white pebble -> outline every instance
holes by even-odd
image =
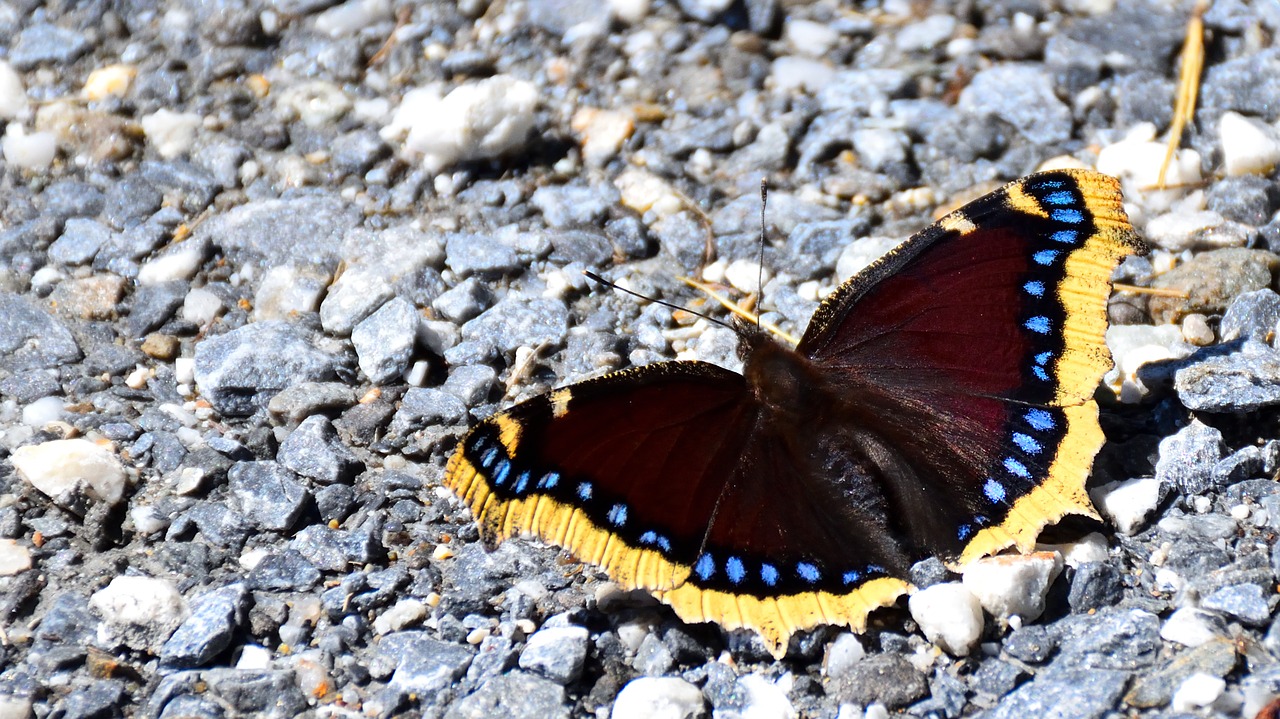
[[[827,24],[803,19],[788,19],[783,28],[783,38],[791,52],[814,57],[820,57],[829,52],[840,40],[839,32],[833,27]]]
[[[650,0],[607,0],[614,17],[627,24],[636,24],[644,20],[649,13],[650,5]]]
[[[658,176],[644,170],[628,167],[614,181],[615,187],[620,191],[621,204],[645,216],[652,211],[655,220],[675,214],[684,208],[684,202],[674,188],[665,180]]]
[[[287,319],[299,313],[317,312],[329,283],[327,273],[309,272],[292,265],[282,265],[270,268],[263,276],[254,297],[254,315],[256,320]]]
[[[193,384],[195,380],[194,373],[194,367],[195,363],[194,358],[188,357],[181,357],[176,359],[174,364],[175,380],[177,383],[189,385]]]
[[[132,83],[138,71],[133,66],[121,64],[114,64],[94,70],[90,73],[82,89],[83,96],[92,103],[109,98],[125,97]]]
[[[620,624],[616,630],[619,640],[632,652],[638,650],[646,637],[652,632],[656,624],[652,616],[641,615]]]
[[[1004,622],[1016,618],[1023,621],[1032,621],[1044,613],[1045,597],[1051,584],[1061,572],[1063,562],[1058,552],[1036,552],[1028,555],[1002,555],[980,559],[968,564],[963,571],[963,585],[976,597],[987,612]]]
[[[162,108],[154,113],[142,117],[140,123],[144,134],[162,158],[171,159],[184,155],[190,151],[202,122],[201,117],[193,113],[181,113]]]
[[[421,88],[407,93],[389,125],[383,129],[382,136],[389,141],[403,140],[405,150],[422,156],[423,167],[429,172],[436,173],[460,161],[496,158],[525,146],[534,126],[538,92],[533,84],[505,75],[496,76],[462,85],[441,97],[437,88]]]
[[[1192,212],[1171,212],[1157,216],[1148,221],[1144,234],[1149,241],[1169,251],[1180,252],[1201,244],[1201,238],[1207,236],[1205,232],[1221,225],[1226,221],[1222,215],[1213,211],[1204,210]],[[1231,237],[1224,232],[1224,237]]]
[[[1219,138],[1223,153],[1223,164],[1228,176],[1237,176],[1249,174],[1266,175],[1280,162],[1280,140],[1275,129],[1255,119],[1230,111],[1223,114],[1219,122]]]
[[[56,139],[53,133],[43,132],[26,133],[20,123],[10,123],[0,144],[0,151],[9,165],[16,168],[35,171],[47,169],[52,163],[56,155],[57,148]]]
[[[142,534],[146,535],[155,533],[163,530],[169,526],[169,520],[151,505],[136,505],[130,508],[129,513],[135,529]]]
[[[221,299],[211,291],[201,288],[194,288],[187,293],[182,310],[182,317],[186,320],[201,326],[211,323],[220,313],[223,307]]]
[[[108,622],[121,625],[152,626],[177,625],[187,616],[187,604],[172,582],[164,579],[140,576],[118,576],[112,580],[108,586],[94,593],[90,598],[90,605]]]
[[[26,425],[37,429],[63,418],[65,406],[64,398],[53,396],[49,396],[35,401],[23,408],[22,413],[22,422]]]
[[[967,656],[980,637],[984,626],[984,620],[980,601],[959,581],[934,585],[918,591],[911,595],[908,602],[910,612],[928,640],[954,656]]]
[[[20,544],[15,539],[0,539],[0,577],[7,576],[12,576],[32,568],[32,562],[29,549],[25,546]]]
[[[1189,712],[1207,707],[1214,703],[1221,695],[1226,685],[1224,679],[1207,674],[1198,672],[1186,678],[1174,693],[1171,703],[1171,708],[1176,712]]]
[[[197,243],[187,242],[180,245],[175,249],[148,261],[140,268],[137,280],[140,285],[154,285],[176,280],[187,280],[194,276],[204,261],[204,251]]]
[[[580,139],[583,158],[590,167],[601,167],[619,153],[624,142],[635,132],[635,116],[628,112],[583,107],[576,112],[571,122],[571,127]]]
[[[151,375],[151,371],[145,366],[137,365],[133,371],[125,377],[125,385],[133,389],[141,389],[146,387],[148,379]]]
[[[19,117],[27,109],[27,99],[21,78],[8,62],[0,60],[0,120],[11,120]]]
[[[749,674],[738,679],[738,686],[746,691],[746,703],[742,710],[742,716],[751,719],[795,719],[799,715],[787,697],[787,693],[794,680],[790,674],[785,674],[775,682],[757,674]]]
[[[848,632],[842,632],[828,645],[823,665],[823,670],[825,674],[833,679],[840,679],[848,675],[854,666],[865,657],[866,653],[864,648],[856,636]]]
[[[249,644],[240,648],[240,655],[235,664],[235,668],[241,670],[263,670],[271,668],[271,651],[259,645]]]
[[[316,16],[315,30],[332,38],[338,38],[355,34],[368,26],[393,19],[392,9],[389,0],[350,0],[345,3],[329,9]]]
[[[1122,534],[1132,535],[1144,526],[1147,518],[1156,507],[1160,498],[1160,481],[1153,478],[1137,478],[1107,484],[1094,489],[1090,494],[1095,504],[1111,521]]]
[[[632,680],[616,695],[610,715],[611,719],[691,719],[705,715],[705,700],[700,689],[687,681],[674,677],[641,677]]]
[[[118,458],[110,450],[84,439],[56,440],[18,448],[11,456],[12,463],[21,478],[60,504],[74,504],[80,495],[112,505],[122,500],[126,486],[126,474]]]
[[[1229,511],[1230,515],[1235,519],[1239,521],[1247,520],[1251,514],[1251,510],[1250,506],[1243,504],[1239,504],[1231,507]]]
[[[866,237],[855,241],[846,246],[837,260],[836,269],[836,276],[839,282],[843,282],[875,261],[901,243],[902,238],[872,237]]]
[[[1037,545],[1037,549],[1041,551],[1055,551],[1061,554],[1064,562],[1067,566],[1076,567],[1082,564],[1105,561],[1109,558],[1109,551],[1106,538],[1098,532],[1092,532],[1076,541],[1053,545]]]
[[[1131,201],[1138,201],[1157,209],[1166,209],[1185,192],[1179,188],[1162,191],[1149,189],[1158,186],[1160,169],[1163,164],[1167,149],[1166,143],[1155,141],[1155,126],[1149,123],[1140,123],[1122,141],[1103,147],[1098,156],[1097,171],[1121,178],[1124,184],[1125,196]],[[1199,152],[1187,149],[1176,151],[1165,176],[1166,187],[1177,188],[1198,185],[1201,181]]]
[[[889,719],[890,714],[887,708],[883,703],[878,702],[874,702],[867,706],[862,719]]]
[[[1145,364],[1188,356],[1195,349],[1183,343],[1181,329],[1175,325],[1115,325],[1107,329],[1105,337],[1110,353],[1116,360],[1115,368],[1104,377],[1105,382],[1125,401],[1137,401],[1148,392],[1138,377],[1137,372]],[[1122,394],[1126,389],[1137,394],[1136,398]]]
[[[299,118],[306,126],[319,128],[330,125],[347,113],[352,107],[351,99],[341,86],[331,82],[320,80],[313,80],[289,87],[276,94],[277,106]],[[303,175],[310,168],[302,168]]]
[[[1161,628],[1160,635],[1163,639],[1190,647],[1198,647],[1216,638],[1218,634],[1213,625],[1214,615],[1202,610],[1191,607],[1183,607],[1174,611],[1165,622]]]
[[[836,77],[836,72],[832,67],[821,61],[813,58],[797,56],[782,56],[773,61],[770,74],[770,85],[776,94],[789,94],[797,92],[817,93],[827,86]]]
[[[745,293],[757,293],[762,286],[768,283],[771,278],[771,274],[767,268],[762,268],[758,262],[747,260],[735,260],[726,267],[724,274],[725,280],[736,289]]]
[[[403,599],[377,617],[372,624],[377,634],[384,635],[419,623],[426,615],[426,606],[422,601],[415,599]]]

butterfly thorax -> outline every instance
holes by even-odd
[[[744,376],[752,394],[765,412],[779,418],[785,417],[796,422],[819,413],[824,404],[823,380],[810,360],[788,347],[783,346],[758,330],[740,333],[740,349],[744,362]]]

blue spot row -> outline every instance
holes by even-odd
[[[660,535],[653,531],[646,531],[640,535],[639,540],[641,545],[658,547],[661,551],[669,553],[672,547],[670,541],[665,536]]]
[[[1041,432],[1050,430],[1055,428],[1056,423],[1053,417],[1048,411],[1041,409],[1030,409],[1024,417],[1028,424],[1034,429]]]
[[[1042,316],[1035,316],[1028,319],[1024,324],[1027,329],[1042,335],[1049,334],[1051,327],[1051,323],[1048,317]]]
[[[577,495],[583,501],[587,501],[592,498],[594,489],[592,483],[588,481],[583,481],[578,484]]]
[[[1070,205],[1075,204],[1075,198],[1071,192],[1063,190],[1051,193],[1044,197],[1043,201],[1048,204],[1055,205]]]
[[[1000,483],[993,479],[989,478],[984,485],[983,491],[988,500],[997,504],[1002,503],[1006,499],[1007,493],[1005,487]]]
[[[1006,457],[1003,462],[1004,467],[1009,473],[1025,479],[1029,479],[1031,474],[1027,467],[1020,461],[1013,457]]]
[[[1070,224],[1078,224],[1084,222],[1084,213],[1077,209],[1055,209],[1050,212],[1050,217],[1054,220]]]
[[[1057,242],[1065,244],[1075,244],[1078,239],[1078,233],[1073,230],[1061,230],[1051,234],[1051,239]]]
[[[1048,266],[1052,264],[1061,253],[1056,250],[1041,250],[1033,254],[1033,260],[1038,264],[1044,266]]]
[[[718,563],[711,553],[702,553],[694,564],[693,570],[699,581],[706,582],[713,578],[722,568],[729,582],[735,585],[743,584],[751,573],[746,561],[737,556],[727,556],[722,565]],[[823,572],[814,562],[800,561],[794,564],[795,577],[809,584],[816,584],[822,580]],[[767,561],[759,564],[758,574],[759,580],[765,585],[771,587],[776,586],[781,578],[781,573],[777,566]],[[841,575],[844,585],[854,585],[869,573],[884,572],[882,567],[874,566],[860,572],[855,570],[847,571]],[[652,532],[646,532],[640,536],[640,544],[653,545],[662,539]]]
[[[1023,289],[1029,294],[1038,298],[1043,297],[1045,290],[1044,282],[1032,280],[1034,281],[1029,281],[1023,285]]]
[[[1018,432],[1014,432],[1013,437],[1014,443],[1019,446],[1022,450],[1028,454],[1035,455],[1041,453],[1043,449],[1042,445],[1033,438],[1026,434]]]
[[[616,504],[612,506],[607,515],[608,521],[616,527],[621,527],[626,523],[628,511],[625,504]]]

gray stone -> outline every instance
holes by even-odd
[[[982,662],[978,669],[969,675],[969,685],[974,692],[984,694],[989,697],[998,698],[1003,697],[1014,689],[1028,673],[1024,669],[1012,664],[993,657]]]
[[[202,689],[211,696],[220,698],[229,709],[230,716],[253,716],[285,719],[301,715],[307,708],[307,701],[296,684],[295,672],[291,670],[216,668],[202,671],[200,675],[204,685]]]
[[[396,296],[355,326],[351,334],[351,340],[359,359],[359,366],[372,384],[384,384],[401,376],[408,367],[416,346],[420,317],[413,304],[402,298]]]
[[[1117,709],[1117,701],[1125,689],[1129,676],[1126,671],[1095,670],[1075,670],[1042,674],[1003,698],[998,705],[985,715],[986,719],[1025,719],[1029,717],[1052,717],[1056,719],[1098,719]]]
[[[473,277],[469,277],[437,297],[432,303],[432,307],[444,318],[455,323],[461,324],[479,315],[492,303],[492,296],[486,285]]]
[[[160,654],[162,664],[169,668],[188,668],[206,665],[230,646],[234,635],[244,618],[248,609],[250,594],[243,583],[236,583],[207,592],[189,602],[191,613],[163,645]]]
[[[192,527],[198,530],[206,541],[216,546],[237,549],[243,545],[251,529],[248,523],[243,516],[221,503],[209,501],[203,501],[194,505],[184,513],[174,519],[166,535],[166,540],[172,540],[187,534]]]
[[[337,169],[352,174],[362,174],[368,172],[373,165],[387,153],[388,148],[376,132],[367,128],[346,133],[333,140],[330,163]]]
[[[1071,670],[1123,670],[1130,671],[1150,666],[1156,660],[1161,644],[1159,635],[1160,621],[1155,615],[1140,609],[1108,608],[1091,615],[1075,615],[1061,625],[1065,636],[1060,645],[1060,651],[1050,667],[1056,672]]]
[[[358,398],[354,390],[348,385],[342,382],[304,382],[282,390],[269,401],[267,408],[274,415],[283,416],[289,423],[297,423],[312,415],[331,410],[348,408],[356,404]]]
[[[50,246],[48,252],[49,258],[55,262],[65,265],[82,265],[91,262],[102,247],[110,241],[112,232],[110,228],[94,219],[84,218],[73,218],[66,221],[61,235]]]
[[[520,656],[519,663],[521,668],[541,675],[561,685],[567,685],[577,680],[581,674],[588,648],[589,633],[585,627],[570,626],[568,627],[544,627],[529,637],[525,647]]]
[[[1168,705],[1174,694],[1184,681],[1193,674],[1200,673],[1223,678],[1233,670],[1236,664],[1236,651],[1231,641],[1219,637],[1199,646],[1183,651],[1170,659],[1155,671],[1141,675],[1135,679],[1124,699],[1127,704],[1140,708],[1154,708]]]
[[[282,465],[302,476],[311,478],[322,484],[346,483],[362,469],[362,463],[341,441],[329,419],[321,415],[313,415],[299,424],[281,444],[277,458]]]
[[[287,549],[282,552],[272,553],[261,559],[255,567],[250,571],[246,581],[249,587],[255,590],[270,591],[305,591],[315,586],[321,579],[321,572],[296,549]]]
[[[320,570],[335,572],[347,570],[351,565],[361,565],[371,562],[382,555],[383,549],[377,537],[365,529],[349,530],[332,529],[322,525],[313,525],[304,528],[296,534],[289,545]]]
[[[1124,588],[1121,570],[1109,561],[1081,563],[1075,570],[1068,596],[1068,603],[1073,613],[1087,613],[1118,604],[1123,598]]]
[[[1072,129],[1071,111],[1055,94],[1051,77],[1038,65],[1011,63],[1001,63],[977,73],[961,93],[957,108],[976,116],[992,115],[1008,122],[1033,144],[1044,145],[1061,142],[1070,138]]]
[[[456,233],[448,236],[445,243],[446,257],[446,265],[461,277],[479,273],[490,274],[499,274],[511,272],[519,268],[521,263],[514,247],[500,238],[486,234]]]
[[[89,686],[72,691],[59,701],[54,703],[51,715],[64,719],[103,719],[107,717],[119,716],[120,707],[125,704],[127,695],[125,683],[121,680],[108,678],[95,680]]]
[[[81,351],[70,331],[56,318],[47,312],[35,302],[27,297],[0,292],[0,368],[13,372],[42,368],[56,367],[81,359]]]
[[[1185,495],[1196,495],[1215,488],[1214,468],[1223,457],[1223,436],[1219,430],[1194,419],[1175,434],[1161,440],[1155,470],[1155,477],[1168,487],[1175,487]]]
[[[1172,292],[1152,296],[1148,304],[1150,314],[1157,324],[1180,322],[1187,314],[1196,313],[1214,315],[1225,312],[1233,300],[1239,295],[1271,286],[1273,273],[1280,265],[1280,256],[1264,250],[1237,248],[1226,248],[1199,253],[1186,262],[1152,278],[1151,287]]]
[[[511,639],[502,635],[490,634],[480,643],[477,653],[467,670],[464,688],[472,691],[491,679],[503,675],[516,665],[519,653],[515,648]]]
[[[538,676],[518,670],[489,679],[476,692],[452,704],[445,713],[445,719],[490,719],[497,716],[506,719],[567,719],[570,715],[569,707],[565,705],[565,690],[563,686]]]
[[[1188,409],[1210,412],[1245,412],[1280,404],[1280,352],[1265,344],[1246,339],[1240,349],[1229,354],[1212,356],[1178,370],[1175,375],[1174,386],[1180,400]]]
[[[251,524],[262,530],[283,531],[292,528],[310,501],[309,494],[293,473],[273,461],[256,461],[252,462],[237,462],[228,473],[231,496],[233,503]]]
[[[568,275],[580,276],[583,268],[600,268],[606,266],[611,262],[613,254],[613,244],[601,230],[568,229],[549,233],[552,250],[548,257],[548,261],[561,265],[571,265],[564,271]]]
[[[130,337],[140,338],[151,332],[160,328],[172,318],[177,309],[181,307],[190,289],[189,283],[180,279],[167,282],[137,287],[133,295],[132,304],[125,324]]]
[[[38,23],[25,28],[18,36],[8,55],[9,63],[15,68],[22,71],[32,70],[40,65],[50,65],[67,66],[83,55],[91,49],[91,41],[79,32],[46,23]]]
[[[541,212],[548,226],[554,228],[568,228],[586,225],[597,225],[620,200],[619,191],[610,184],[600,183],[587,187],[572,185],[547,185],[537,188],[529,199],[530,204]]]
[[[427,631],[401,631],[386,636],[374,647],[377,655],[391,660],[395,667],[389,685],[404,693],[412,692],[429,697],[448,687],[463,676],[472,660],[472,652],[466,647],[440,641],[431,637]]]
[[[468,406],[475,406],[488,400],[491,391],[497,379],[497,373],[493,368],[487,365],[467,365],[453,368],[441,389],[457,397]]]
[[[1227,487],[1245,481],[1270,475],[1274,470],[1277,452],[1280,448],[1280,444],[1273,441],[1265,446],[1249,445],[1229,455],[1218,462],[1213,468],[1214,484],[1219,487]]]
[[[890,709],[901,708],[924,697],[928,692],[926,677],[905,658],[894,654],[881,654],[867,657],[853,666],[844,678],[837,683],[833,693],[839,701],[865,705],[875,702],[880,702]]]
[[[195,377],[201,392],[219,412],[225,415],[247,415],[266,407],[271,397],[288,387],[301,382],[330,380],[336,376],[337,357],[314,346],[310,333],[299,326],[279,321],[252,323],[222,335],[206,339],[195,346]]]
[[[890,98],[901,95],[911,81],[910,75],[902,70],[877,68],[873,69],[853,69],[837,72],[828,84],[818,92],[818,101],[824,111],[846,111],[868,115],[875,107],[886,104]]]
[[[519,298],[512,294],[463,326],[462,333],[463,339],[472,341],[483,340],[490,342],[503,354],[513,353],[520,347],[563,346],[568,333],[568,310],[562,301],[549,298]]]
[[[45,189],[41,197],[45,204],[45,212],[50,215],[62,218],[92,217],[101,213],[104,207],[104,195],[97,187],[84,181],[73,179],[64,179],[53,182]]]
[[[1225,343],[1242,337],[1248,337],[1265,342],[1277,332],[1277,325],[1280,321],[1280,296],[1269,288],[1247,292],[1236,297],[1222,317],[1219,328],[1220,341]]]
[[[317,195],[286,199],[273,199],[252,201],[213,216],[198,227],[192,239],[207,238],[238,261],[260,257],[266,266],[305,265],[309,264],[330,267],[341,257],[340,249],[344,235],[360,222],[360,213],[356,206],[336,196]]]
[[[61,387],[57,380],[45,370],[25,370],[0,380],[0,396],[10,398],[23,405],[28,404],[38,399],[60,393]]]
[[[1271,614],[1268,602],[1261,587],[1255,584],[1237,584],[1220,588],[1202,599],[1200,608],[1221,612],[1249,625],[1260,626],[1267,624]]]

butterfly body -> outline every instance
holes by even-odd
[[[622,587],[651,589],[685,619],[755,629],[780,657],[792,632],[825,623],[862,628],[868,613],[908,590],[907,568],[930,555],[958,564],[1011,545],[1028,550],[1042,527],[1068,514],[1095,515],[1082,486],[1103,439],[1092,394],[1110,362],[1103,339],[1110,272],[1123,256],[1143,250],[1125,219],[1114,180],[1095,173],[1060,171],[1026,177],[947,216],[845,283],[822,304],[796,349],[784,346],[752,328],[739,329],[743,375],[701,362],[670,362],[629,369],[553,391],[483,421],[464,437],[446,471],[445,483],[468,503],[488,545],[518,534],[535,535],[603,568]]]

